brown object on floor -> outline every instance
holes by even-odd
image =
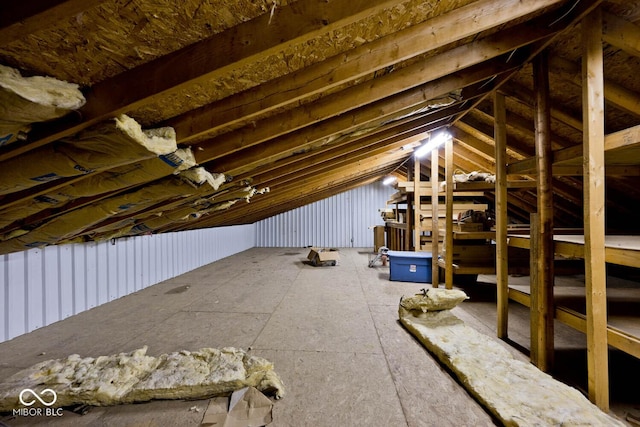
[[[284,394],[284,388],[271,363],[265,359],[249,355],[243,350],[230,347],[221,349],[205,348],[193,352],[182,351],[165,354],[158,357],[147,356],[147,346],[129,353],[121,353],[117,355],[81,358],[78,354],[62,359],[47,360],[17,373],[0,385],[0,412],[31,406],[23,402],[22,395],[26,389],[36,396],[52,395],[53,399],[42,403],[56,408],[82,404],[98,406],[108,406],[126,403],[142,402],[158,399],[197,399],[228,395],[234,391],[251,385],[280,399]]]

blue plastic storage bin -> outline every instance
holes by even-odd
[[[432,280],[432,252],[393,251],[388,251],[390,267],[390,280],[395,281],[399,281],[425,283],[430,283]]]

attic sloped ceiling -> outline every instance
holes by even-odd
[[[87,103],[61,118],[33,124],[29,132],[0,148],[0,164],[26,170],[39,161],[33,153],[57,153],[65,147],[79,146],[83,135],[123,117],[133,118],[143,129],[174,129],[177,147],[193,153],[195,163],[212,174],[208,182],[181,179],[158,165],[153,172],[102,191],[80,192],[92,180],[113,180],[141,163],[152,164],[157,153],[141,158],[127,157],[90,168],[80,166],[77,173],[4,192],[0,199],[0,213],[8,213],[0,224],[0,253],[39,245],[254,222],[383,178],[387,173],[405,174],[414,149],[430,131],[448,127],[455,139],[455,168],[468,172],[474,170],[494,172],[492,94],[499,89],[506,97],[510,167],[514,175],[534,179],[535,172],[525,164],[534,154],[532,59],[546,48],[549,53],[554,149],[579,146],[582,142],[579,22],[583,16],[601,5],[605,13],[604,43],[608,133],[638,124],[640,83],[635,77],[640,69],[638,55],[640,1],[521,0],[355,0],[344,2],[321,0],[119,1],[58,0],[45,2],[14,2],[4,7],[0,23],[0,64],[19,70],[23,76],[48,76],[79,85]],[[582,185],[578,171],[560,165],[554,183],[557,224],[581,225]],[[640,199],[634,159],[626,159],[613,168],[607,183],[610,218],[623,218],[633,212],[623,200]],[[514,219],[526,221],[535,208],[535,188],[509,192],[509,209]],[[56,236],[57,222],[73,217],[73,226]],[[47,206],[48,201],[74,193],[71,197]],[[184,184],[176,194],[161,189]],[[89,211],[104,213],[86,220]],[[43,164],[55,157],[44,154]],[[155,197],[148,188],[160,189]],[[425,180],[431,174],[424,165]]]

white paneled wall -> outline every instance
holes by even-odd
[[[207,264],[255,246],[255,224],[135,237],[108,242],[53,246],[0,256],[0,342],[4,341],[142,289]]]
[[[386,207],[386,202],[396,190],[377,182],[372,184],[351,190],[337,195],[261,221],[256,224],[257,246],[262,247],[304,247],[310,245],[328,247],[373,247],[373,231],[371,227],[384,224],[378,209]]]

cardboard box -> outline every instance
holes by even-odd
[[[390,280],[397,281],[424,283],[430,283],[432,280],[432,252],[426,252],[394,251],[388,251],[390,266]]]
[[[473,264],[484,263],[495,263],[495,245],[491,244],[462,244],[456,243],[453,247],[453,263],[458,264],[469,263]],[[443,250],[442,256],[445,257],[447,250],[446,246]]]
[[[325,263],[335,266],[339,258],[339,251],[334,248],[326,248],[312,247],[307,257],[311,264],[315,266],[321,265]]]
[[[470,222],[463,222],[461,223],[457,223],[453,225],[453,227],[454,231],[463,232],[476,232],[483,231],[484,229],[484,223]]]

